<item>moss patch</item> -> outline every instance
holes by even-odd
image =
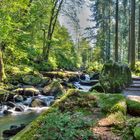
[[[127,99],[127,103],[128,113],[134,116],[140,116],[140,102],[135,101]]]
[[[126,114],[126,109],[127,109],[126,105],[126,101],[124,96],[120,94],[106,94],[96,93],[98,106],[102,109],[103,112],[107,113],[111,113],[115,112],[120,111],[125,114]]]

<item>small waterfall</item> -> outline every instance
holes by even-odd
[[[81,85],[80,82],[79,80],[79,82],[75,82],[74,85],[76,88],[82,91],[88,92],[91,88],[92,86],[85,85]],[[90,76],[87,74],[83,75],[85,76],[85,81],[90,81]]]
[[[87,74],[85,74],[85,81],[90,81],[90,76]]]
[[[40,112],[45,109],[47,109],[54,100],[54,96],[50,96],[38,95],[39,96],[29,97],[25,100],[21,102],[14,102],[16,103],[10,102],[14,105],[16,106],[2,105],[0,107],[0,116],[2,117],[5,113],[5,111],[8,115],[8,113],[12,115],[18,115],[24,113],[28,113],[33,111],[38,113],[39,112]],[[44,106],[42,107],[30,107],[31,104],[34,99],[40,99],[40,102],[41,100],[44,104]]]
[[[0,116],[3,116],[4,111],[8,109],[9,108],[5,105],[1,105],[0,108]]]

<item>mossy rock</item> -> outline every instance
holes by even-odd
[[[124,125],[126,118],[123,113],[119,111],[119,112],[112,113],[110,114],[105,118],[100,120],[99,122],[99,126],[104,127],[110,127],[115,126]]]
[[[65,93],[65,91],[63,87],[60,83],[59,81],[55,80],[50,84],[48,85],[43,88],[43,94],[49,96],[55,96],[55,97],[59,95],[63,95],[61,94]]]
[[[40,76],[34,75],[26,75],[23,77],[22,78],[24,84],[33,85],[37,85],[41,83],[42,82],[42,78]]]
[[[30,105],[30,107],[42,107],[46,106],[46,104],[43,100],[36,98],[34,99],[33,99]]]
[[[39,90],[34,87],[26,87],[24,88],[18,88],[13,91],[14,93],[24,96],[22,95],[27,96],[36,96],[41,92]]]
[[[127,86],[132,83],[131,71],[128,66],[120,63],[112,62],[114,61],[110,61],[106,63],[105,63],[101,72],[99,80],[103,88],[106,92],[113,93],[121,92],[123,88]]]
[[[133,116],[140,116],[140,102],[135,101],[127,99],[127,105],[128,113],[132,115]]]
[[[101,94],[96,94],[97,98],[97,102],[98,106],[102,109],[103,112],[108,113],[112,113],[120,111],[121,112],[124,114],[126,114],[127,110],[125,98],[123,95],[119,94],[103,94],[99,93]]]
[[[102,92],[100,93],[104,92],[104,90],[100,83],[98,83],[93,86],[92,87],[90,90],[91,91],[96,90],[98,92]]]
[[[7,90],[1,89],[0,90],[0,102],[3,101],[1,102],[5,101],[9,101],[13,100],[13,98],[15,94],[14,93]]]

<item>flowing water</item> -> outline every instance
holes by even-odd
[[[92,86],[85,85],[81,85],[80,82],[75,82],[74,84],[76,88],[80,90],[81,91],[88,92],[90,90]],[[87,74],[85,74],[85,81],[88,81],[86,82],[90,81],[90,76]]]
[[[11,125],[17,126],[21,126],[19,125],[24,124],[26,125],[33,121],[34,119],[38,117],[40,113],[44,110],[47,110],[49,107],[50,103],[54,101],[54,97],[52,96],[47,96],[39,95],[36,97],[30,97],[26,99],[26,100],[22,102],[14,103],[15,105],[15,107],[11,108],[10,108],[6,105],[0,106],[0,140],[2,140],[3,139],[2,134],[4,130],[9,130]],[[46,105],[47,106],[41,107],[29,107],[29,106],[34,98],[37,98],[43,100]],[[15,111],[15,108],[16,106],[20,106],[23,110],[21,112],[17,111]],[[11,112],[12,113],[8,115],[4,115],[4,111],[7,110]]]

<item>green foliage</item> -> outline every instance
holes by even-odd
[[[135,68],[134,73],[135,75],[140,76],[140,61],[137,61],[135,65]]]
[[[63,113],[57,111],[57,112],[50,113],[49,115],[44,118],[44,121],[42,127],[37,130],[37,135],[38,136],[34,135],[34,139],[38,139],[45,140],[46,138],[52,140],[57,140],[55,139],[62,140],[66,140],[73,139],[71,140],[79,139],[83,139],[88,140],[89,138],[93,138],[93,136],[92,132],[87,129],[91,126],[92,126],[92,121],[86,120],[84,119],[83,115],[78,113],[77,114],[73,114],[69,113],[69,112],[61,114]]]
[[[132,118],[127,118],[125,125],[126,126],[120,127],[119,127],[112,131],[116,131],[116,133],[119,133],[122,137],[123,140],[133,139],[132,140],[134,139],[139,140],[139,130],[140,118],[136,118],[134,117]]]
[[[103,66],[102,64],[96,61],[92,62],[91,63],[90,61],[89,66],[87,70],[89,72],[94,72],[92,71],[99,72],[102,70]]]
[[[136,126],[133,131],[134,131],[134,135],[136,139],[136,140],[140,140],[140,126]]]

